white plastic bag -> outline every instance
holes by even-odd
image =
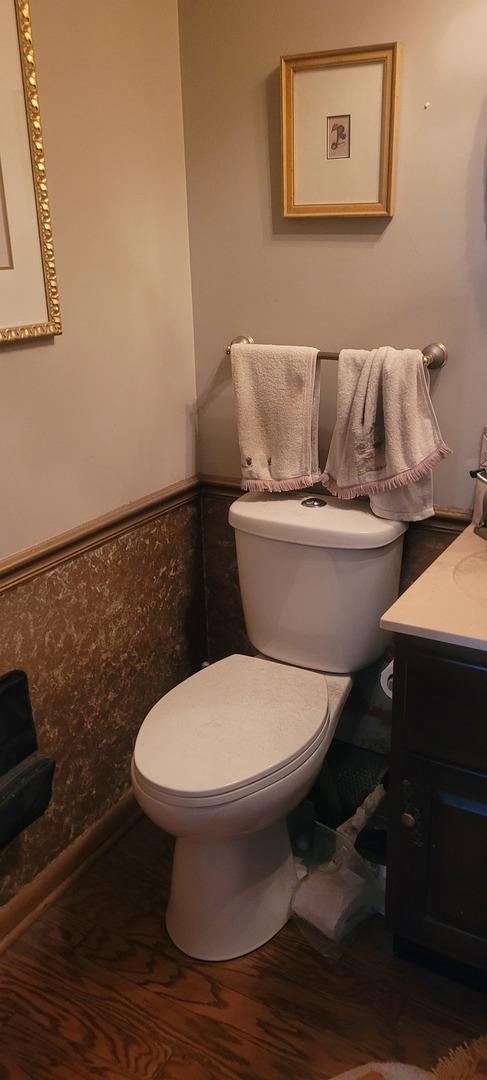
[[[384,898],[382,885],[370,866],[357,852],[354,845],[357,836],[379,804],[384,795],[384,790],[380,784],[367,798],[355,814],[336,831],[316,823],[315,838],[310,871],[298,884],[293,899],[293,913],[303,933],[318,950],[329,959],[336,959],[342,952],[341,944],[360,923],[371,915],[384,910]]]

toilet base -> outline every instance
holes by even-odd
[[[290,915],[292,896],[297,883],[286,821],[282,820],[262,831],[235,838],[201,840],[191,836],[178,838],[175,846],[170,896],[166,913],[166,928],[171,939],[183,952],[199,960],[222,961],[243,955],[259,947],[275,935],[286,923]]]

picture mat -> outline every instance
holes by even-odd
[[[380,162],[383,82],[385,66],[382,60],[296,71],[294,77],[294,205],[378,202],[380,191]],[[327,159],[326,154],[326,125],[328,116],[350,114],[352,132],[351,157]]]
[[[0,276],[0,328],[29,325],[48,322],[48,313],[41,253],[21,69],[14,0],[0,0],[0,69],[2,76],[0,87],[0,148],[2,163],[5,201],[8,212],[8,225],[13,257],[13,268],[5,270]]]

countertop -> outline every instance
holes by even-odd
[[[460,535],[397,600],[382,616],[381,625],[383,629],[395,632],[487,651],[487,542],[476,535],[471,524]]]

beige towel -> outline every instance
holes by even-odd
[[[339,360],[337,420],[322,481],[332,493],[345,500],[365,495],[371,496],[371,509],[380,517],[403,520],[421,520],[433,514],[432,468],[450,451],[443,441],[429,395],[429,382],[423,360],[423,354],[418,350],[395,350],[389,346],[371,350],[342,350]]]
[[[321,473],[318,462],[318,418],[320,387],[318,353],[317,349],[305,347],[238,344],[231,347],[231,366],[237,406],[238,433],[242,468],[242,489],[250,491],[292,491],[308,487],[320,479]]]

